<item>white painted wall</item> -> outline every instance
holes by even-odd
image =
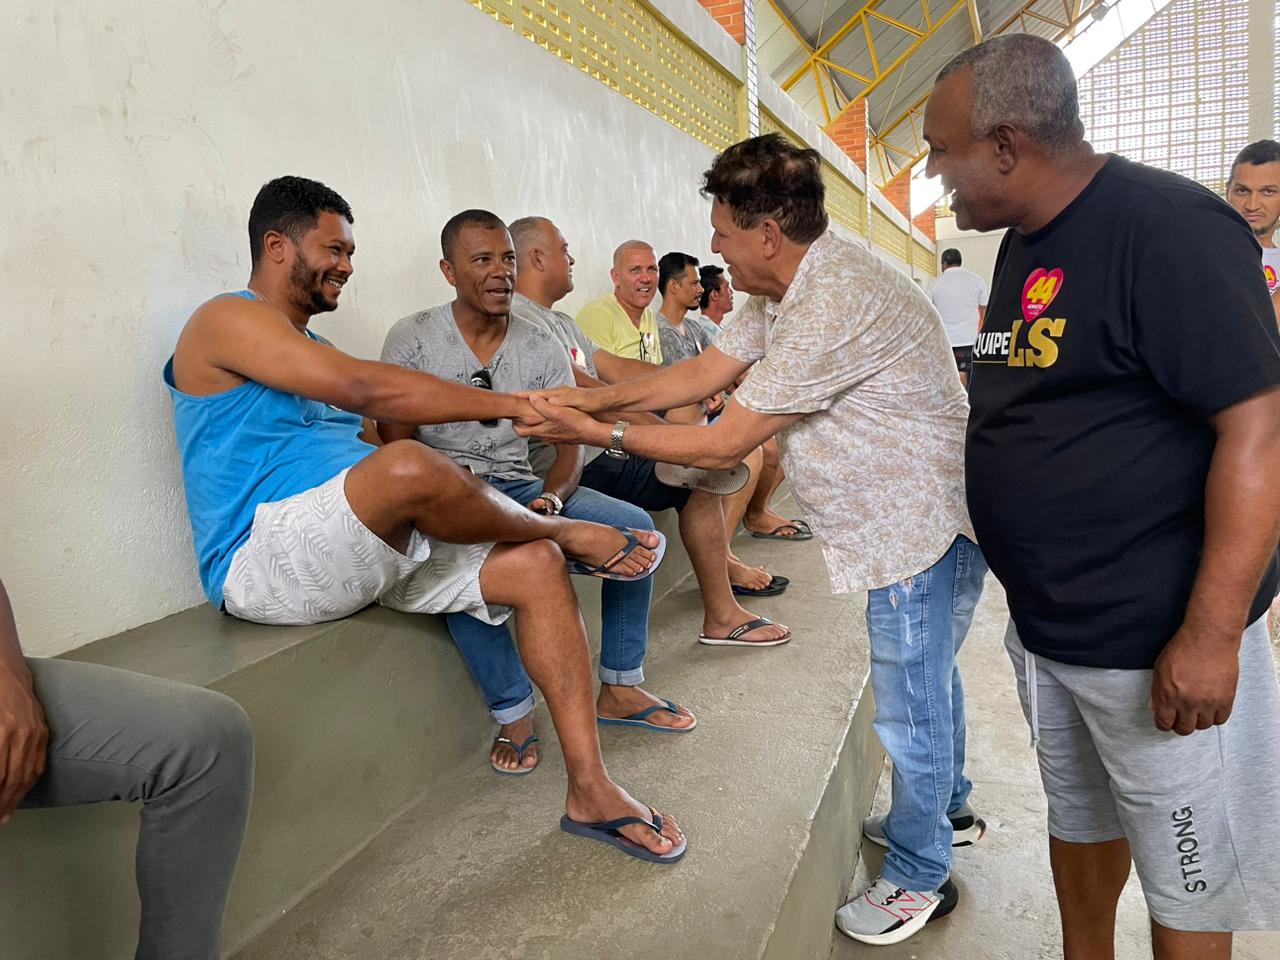
[[[981,232],[977,231],[961,231],[956,228],[954,216],[937,219],[937,254],[940,259],[942,251],[948,248],[958,249],[962,255],[963,266],[982,277],[990,287],[993,278],[995,263],[1004,231]]]
[[[452,212],[478,205],[509,219],[538,213],[558,220],[579,262],[570,308],[607,291],[609,253],[630,236],[709,258],[708,212],[696,189],[712,151],[458,0],[368,0],[356,6],[334,0],[76,0],[6,0],[0,43],[0,270],[7,306],[0,326],[0,572],[13,598],[27,652],[47,656],[201,602],[162,367],[190,310],[212,294],[243,286],[249,272],[245,221],[258,186],[289,172],[323,180],[346,197],[356,212],[357,270],[338,311],[317,322],[317,330],[356,355],[377,357],[386,328],[401,315],[449,298],[437,268],[439,228]]]

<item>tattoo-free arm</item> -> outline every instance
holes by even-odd
[[[1280,532],[1280,402],[1280,389],[1273,389],[1236,404],[1210,419],[1218,435],[1206,484],[1205,533],[1200,562],[1182,624],[1157,661],[1153,677],[1152,702],[1157,727],[1183,734],[1226,722],[1233,705],[1238,675],[1238,649],[1252,603]]]

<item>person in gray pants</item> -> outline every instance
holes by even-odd
[[[135,869],[142,910],[136,960],[218,960],[223,916],[249,813],[253,776],[253,734],[247,715],[234,701],[210,690],[93,664],[23,657],[8,597],[0,581],[0,825],[8,823],[15,810],[123,800],[143,803]]]

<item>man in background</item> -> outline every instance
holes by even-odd
[[[989,292],[986,284],[978,275],[962,266],[962,255],[958,249],[950,248],[943,251],[941,258],[942,273],[931,287],[930,298],[941,316],[954,355],[962,383],[967,387],[972,370],[973,346],[984,321]]]
[[[700,302],[701,315],[697,319],[699,323],[712,339],[717,335],[726,315],[733,310],[733,289],[723,268],[713,264],[704,264],[699,269],[699,276],[702,287]]]
[[[1245,218],[1262,248],[1262,265],[1273,307],[1280,323],[1280,304],[1275,297],[1280,287],[1280,250],[1273,241],[1280,217],[1280,143],[1273,140],[1261,140],[1245,147],[1233,162],[1228,181],[1227,198],[1235,209]]]

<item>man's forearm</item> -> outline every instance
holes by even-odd
[[[656,461],[713,469],[727,469],[738,465],[752,448],[751,444],[741,442],[727,432],[716,427],[665,424],[660,426],[636,425],[627,427],[624,433],[623,450]]]
[[[413,425],[518,418],[531,412],[526,400],[507,394],[499,393],[453,382],[423,372],[385,363],[368,362],[362,371],[364,387],[360,392],[359,408],[351,410],[379,422]]]
[[[725,356],[711,349],[696,357],[661,369],[647,378],[614,385],[598,392],[593,402],[593,408],[602,410],[665,411],[696,403],[728,387],[743,366],[731,361],[737,369],[722,371],[712,368],[709,358],[712,353],[721,358]]]
[[[619,356],[604,350],[598,350],[592,355],[601,379],[604,383],[613,384],[642,379],[651,376],[661,368],[645,361]]]
[[[575,493],[579,485],[581,473],[584,465],[584,453],[580,444],[556,444],[557,457],[547,474],[543,487],[545,492],[552,493],[564,501]]]
[[[1268,438],[1219,436],[1206,484],[1205,536],[1200,565],[1187,606],[1184,624],[1197,632],[1238,638],[1246,626],[1249,611],[1280,532],[1280,486],[1275,479],[1280,473],[1280,434]]]

